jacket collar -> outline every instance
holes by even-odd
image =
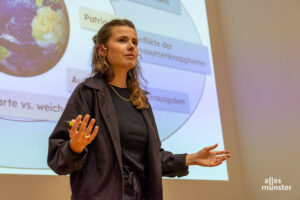
[[[105,79],[104,81],[104,76],[100,73],[96,73],[94,76],[90,77],[85,80],[84,84],[89,87],[94,89],[101,90],[103,91],[106,84]]]

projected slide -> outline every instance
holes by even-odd
[[[91,58],[93,45],[92,38],[104,23],[115,18],[126,18],[132,20],[136,27],[139,42],[138,46],[143,75],[147,81],[145,89],[150,92],[148,97],[153,109],[163,147],[175,153],[192,153],[206,146],[218,143],[220,150],[224,148],[210,46],[205,5],[205,1],[155,0],[144,1],[140,0],[79,0],[73,1],[51,0],[22,0],[18,1],[2,0],[0,4],[0,124],[1,128],[0,155],[0,173],[33,174],[53,174],[46,164],[48,138],[63,111],[67,101],[76,86],[91,74]],[[226,163],[218,167],[212,168],[190,167],[190,173],[185,179],[228,180]]]

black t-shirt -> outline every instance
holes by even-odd
[[[121,88],[114,86],[111,86],[109,90],[115,108],[119,126],[120,138],[121,142],[122,156],[123,165],[133,167],[138,172],[142,173],[144,172],[146,157],[146,151],[148,143],[148,132],[147,125],[144,119],[140,110],[133,106],[131,101],[126,101],[123,99],[121,97],[129,99],[129,92],[127,88]],[[116,93],[116,92],[121,96],[120,98]],[[116,91],[114,91],[111,87],[113,87]]]

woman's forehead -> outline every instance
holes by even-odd
[[[116,26],[111,29],[111,37],[119,37],[123,36],[131,38],[137,38],[137,36],[136,32],[133,28],[126,26]]]

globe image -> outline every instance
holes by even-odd
[[[65,4],[63,0],[0,0],[0,72],[19,77],[29,77],[39,75],[49,70],[55,66],[64,54],[69,38],[69,22],[68,15]]]

